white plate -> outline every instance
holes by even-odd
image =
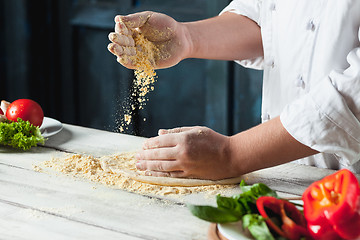
[[[242,223],[241,221],[237,221],[239,222],[229,223],[217,224],[219,232],[226,238],[229,240],[253,240],[252,236],[248,233],[245,232],[242,227]]]
[[[40,129],[42,136],[46,138],[54,135],[61,131],[63,127],[62,123],[55,119],[53,119],[48,117],[44,117],[44,119]]]

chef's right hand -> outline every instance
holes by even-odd
[[[119,62],[124,66],[131,69],[135,68],[134,64],[130,61],[124,61],[124,56],[134,56],[140,49],[135,46],[134,36],[140,32],[147,39],[153,43],[159,49],[160,53],[155,63],[155,69],[172,67],[188,56],[191,50],[191,42],[185,25],[164,14],[147,11],[124,16],[119,15],[115,17],[115,32],[109,33],[109,39],[112,43],[107,46],[110,52],[117,56]]]
[[[241,172],[235,166],[234,162],[236,159],[230,157],[230,137],[225,136],[214,131],[206,127],[183,127],[172,129],[159,131],[159,136],[147,139],[144,143],[143,148],[136,156],[138,160],[136,167],[140,170],[146,171],[145,174],[158,177],[167,177],[190,178],[207,179],[216,180],[239,176]]]

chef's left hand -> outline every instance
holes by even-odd
[[[147,175],[153,176],[210,179],[214,180],[232,177],[236,175],[236,170],[232,167],[229,150],[229,144],[230,138],[205,127],[183,127],[167,130],[159,130],[159,136],[149,139],[144,142],[143,149],[137,155],[138,162],[136,166],[140,170],[145,170]]]

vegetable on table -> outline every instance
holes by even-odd
[[[258,198],[256,202],[257,208],[260,214],[265,220],[268,226],[274,231],[281,236],[287,239],[294,240],[305,238],[309,238],[309,234],[306,227],[306,220],[302,214],[295,205],[286,200],[273,197],[269,196],[264,196],[259,198]]]
[[[246,227],[254,238],[260,240],[273,240],[279,238],[274,237],[267,225],[264,217],[260,215],[257,206],[257,200],[262,198],[264,196],[271,197],[276,199],[277,195],[276,192],[264,184],[257,183],[247,187],[243,180],[240,185],[242,193],[231,197],[217,196],[217,207],[207,206],[188,205],[188,207],[192,213],[194,215],[201,219],[211,222],[220,223],[235,222],[241,220],[244,230]]]
[[[244,215],[252,213],[257,212],[256,205],[256,201],[259,197],[264,196],[277,196],[276,192],[271,189],[264,184],[260,183],[255,184],[251,186],[246,186],[243,180],[240,185],[242,193],[231,197],[227,197],[219,195],[218,194],[216,198],[217,202],[217,207],[207,206],[192,205],[188,205],[188,207],[192,213],[194,215],[206,221],[218,223],[222,223],[235,222],[241,220]]]
[[[42,123],[44,118],[44,114],[42,109],[40,105],[36,102],[32,100],[28,99],[18,99],[10,104],[7,108],[6,113],[6,118],[9,120],[16,122],[19,118],[23,120],[24,121],[28,121],[35,126],[40,127]]]
[[[304,215],[307,221],[309,231],[314,239],[326,240],[339,239],[356,239],[360,237],[360,188],[359,183],[355,175],[350,171],[346,169],[343,169],[312,184],[305,190],[302,197],[304,204]]]
[[[199,206],[189,205],[191,212],[196,216],[204,220],[217,223],[233,222],[242,220],[243,228],[247,228],[255,239],[288,239],[292,240],[301,239],[328,240],[351,240],[360,239],[360,185],[358,180],[352,172],[346,169],[342,169],[310,185],[305,191],[302,196],[303,204],[303,213],[292,203],[284,199],[278,198],[275,192],[265,185],[260,183],[247,187],[243,181],[240,185],[242,192],[241,194],[230,197],[217,196],[217,207],[207,206]]]
[[[32,100],[28,99],[20,99],[11,103],[4,100],[1,101],[0,110],[0,145],[4,145],[25,150],[27,150],[39,143],[43,145],[45,140],[41,133],[39,127],[42,124],[44,117],[43,111],[39,104]]]
[[[39,143],[44,145],[44,137],[42,136],[39,128],[33,125],[28,121],[24,121],[19,118],[16,122],[5,120],[4,122],[0,122],[0,144],[17,148],[24,150],[27,150],[34,146],[35,146]]]

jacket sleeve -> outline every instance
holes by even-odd
[[[339,71],[333,70],[316,85],[312,87],[308,93],[294,102],[286,106],[280,116],[282,124],[291,135],[300,142],[320,152],[331,153],[338,157],[339,160],[342,164],[350,166],[359,161],[360,157],[360,43],[358,42],[356,47],[347,55],[348,68],[343,71]],[[360,26],[358,26],[358,39],[360,42]]]
[[[261,1],[259,0],[233,0],[230,4],[221,11],[220,15],[226,12],[232,12],[241,15],[245,16],[257,23],[260,27],[260,19]],[[256,69],[263,69],[263,57],[257,57],[259,58],[242,60],[240,61],[238,60],[234,61],[245,67]]]

